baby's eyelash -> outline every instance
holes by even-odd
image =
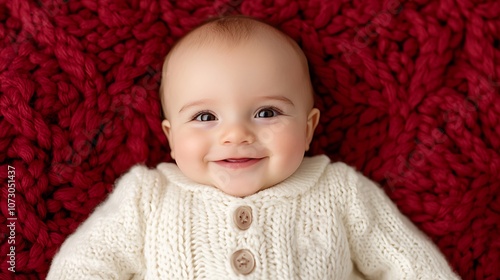
[[[213,121],[217,120],[216,114],[211,111],[207,110],[202,110],[193,115],[190,120],[193,121],[204,122]],[[258,109],[255,115],[256,117],[261,111],[266,110],[268,110],[273,111],[275,115],[269,117],[274,117],[284,115],[284,111],[274,106],[266,106]],[[209,119],[203,118],[199,118],[205,115],[208,115]]]
[[[280,109],[276,107],[272,106],[265,106],[267,107],[262,107],[258,109],[256,115],[263,110],[270,110],[274,112],[275,112],[276,116],[283,115],[284,115],[284,112]]]
[[[265,109],[270,109],[276,111],[279,115],[283,115],[285,113],[280,109],[279,108],[272,106],[268,106],[270,107],[265,107]],[[264,109],[263,107],[262,109]]]
[[[208,110],[204,110],[199,112],[198,112],[194,115],[191,117],[191,121],[201,121],[203,120],[198,120],[199,117],[205,114],[209,114],[213,116],[216,120],[217,118],[214,113]]]

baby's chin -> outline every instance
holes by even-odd
[[[238,182],[227,183],[225,184],[220,184],[214,183],[213,186],[228,195],[236,197],[241,197],[241,198],[245,197],[250,196],[260,191],[271,186],[269,186],[258,184],[254,181],[245,182],[241,182],[239,179]]]
[[[221,172],[214,174],[205,174],[209,176],[197,177],[190,177],[190,179],[199,184],[212,187],[217,189],[228,195],[236,197],[246,197],[254,194],[258,192],[263,189],[267,188],[271,185],[266,183],[264,178],[250,178],[241,174],[238,177],[236,174],[232,175],[226,172]]]
[[[237,179],[225,181],[224,183],[220,182],[213,182],[209,184],[218,189],[228,195],[241,198],[253,195],[261,191],[272,187],[278,184],[286,178],[273,178],[276,180],[269,180],[269,178],[251,178],[244,178],[246,179],[239,178],[235,178]]]

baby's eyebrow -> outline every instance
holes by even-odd
[[[200,99],[202,100],[198,100],[191,102],[190,102],[181,107],[182,108],[179,110],[179,114],[180,113],[190,107],[201,105],[203,105],[211,102],[213,100],[209,99]],[[274,100],[281,101],[287,103],[292,106],[295,106],[293,102],[288,98],[284,96],[278,95],[276,96],[265,96],[259,97],[259,99],[266,100]]]
[[[184,110],[190,107],[201,105],[208,103],[212,100],[208,99],[200,99],[202,100],[198,100],[191,102],[190,102],[181,107],[181,109],[179,110],[179,114],[180,113]]]
[[[264,96],[260,97],[260,99],[267,100],[276,100],[284,102],[289,104],[293,106],[295,106],[293,102],[288,98],[284,96],[278,95],[276,96]]]

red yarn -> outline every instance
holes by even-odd
[[[226,14],[245,14],[262,19],[280,28],[300,43],[309,59],[317,106],[323,111],[310,154],[326,153],[334,160],[341,160],[353,165],[381,184],[400,209],[437,244],[455,270],[465,279],[500,279],[500,92],[500,3],[496,1],[431,1],[419,0],[400,3],[396,0],[343,3],[339,1],[261,1],[160,1],[150,0],[124,1],[114,0],[50,1],[0,0],[0,178],[2,182],[0,221],[7,226],[15,216],[15,275],[9,271],[10,227],[0,226],[0,279],[44,279],[54,255],[64,240],[111,191],[114,180],[138,162],[153,166],[162,161],[169,161],[168,144],[160,128],[161,116],[158,89],[162,60],[175,40],[209,17]],[[15,169],[15,212],[11,216],[8,203],[8,165]]]

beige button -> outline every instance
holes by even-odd
[[[234,221],[238,228],[242,230],[245,230],[249,228],[252,222],[252,209],[248,206],[241,206],[236,209],[236,210],[234,214]]]
[[[244,275],[250,274],[253,271],[255,267],[255,262],[253,254],[248,250],[246,249],[242,249],[233,253],[232,257],[231,258],[231,262],[232,266],[236,273]]]

